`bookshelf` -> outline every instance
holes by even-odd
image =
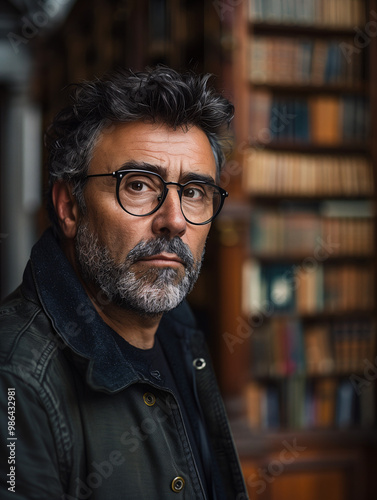
[[[377,75],[374,62],[377,55],[377,2],[360,0],[250,1],[240,3],[223,25],[233,38],[231,89],[237,112],[234,125],[235,151],[231,162],[242,165],[242,174],[229,179],[232,198],[217,224],[221,249],[219,260],[224,273],[219,287],[222,335],[220,365],[220,378],[241,456],[250,498],[283,500],[301,484],[302,498],[313,500],[342,499],[359,500],[369,498],[376,485],[372,470],[377,461],[376,392],[376,208],[375,176],[377,157],[376,141]],[[284,443],[293,441],[302,447],[288,464],[283,462]]]

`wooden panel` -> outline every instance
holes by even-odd
[[[241,388],[246,384],[249,374],[248,368],[249,364],[249,344],[248,327],[244,328],[241,311],[241,276],[239,270],[239,265],[243,257],[243,250],[237,242],[236,244],[222,247],[220,258],[220,267],[221,271],[220,282],[220,302],[219,309],[222,315],[221,328],[220,332],[221,336],[219,353],[222,370],[220,374],[220,385],[222,390],[225,395],[230,396],[239,393]]]

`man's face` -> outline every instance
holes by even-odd
[[[125,212],[120,206],[116,198],[116,180],[112,177],[89,178],[85,190],[86,212],[80,219],[76,241],[76,257],[79,270],[87,285],[105,293],[109,300],[127,309],[132,309],[143,315],[156,315],[171,309],[180,303],[193,286],[199,274],[204,248],[210,225],[198,226],[188,223],[181,212],[179,196],[175,186],[169,186],[169,192],[163,204],[157,212],[148,216],[136,217]],[[144,169],[149,165],[167,181],[184,183],[193,178],[210,177],[214,183],[217,175],[214,156],[208,140],[203,131],[194,127],[185,132],[181,129],[173,130],[163,125],[137,122],[117,125],[102,133],[95,147],[88,174],[110,173],[124,168],[125,164]]]

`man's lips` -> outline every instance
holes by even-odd
[[[153,265],[170,266],[170,265],[175,266],[178,264],[184,265],[184,263],[176,254],[164,253],[160,253],[162,254],[152,255],[154,256],[143,257],[138,260],[140,262],[145,262],[145,261],[153,263]]]

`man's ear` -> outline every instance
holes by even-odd
[[[66,238],[73,239],[76,235],[79,211],[77,202],[71,191],[71,186],[63,181],[58,181],[53,185],[52,192],[52,197],[53,203],[62,232]]]

